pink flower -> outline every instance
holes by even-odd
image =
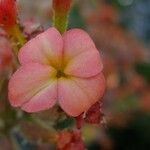
[[[101,72],[103,67],[99,53],[90,37],[83,31],[79,29],[73,29],[66,32],[62,35],[54,28],[51,28],[44,32],[40,34],[36,37],[28,42],[19,52],[19,59],[21,66],[12,77],[9,83],[9,99],[12,106],[17,107],[21,107],[22,110],[29,112],[36,112],[48,109],[57,104],[70,116],[77,116],[88,109],[101,98],[104,92],[105,88],[105,80],[103,75]]]

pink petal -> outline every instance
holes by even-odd
[[[55,85],[54,87],[54,82],[55,82],[52,77],[57,74],[56,73],[56,72],[52,67],[36,63],[32,63],[30,64],[24,65],[17,70],[11,78],[9,84],[9,98],[11,105],[15,107],[20,106],[21,106],[26,103],[33,100],[34,101],[30,104],[34,103],[35,98],[38,101],[42,101],[43,106],[40,107],[44,108],[44,107],[44,105],[48,105],[46,104],[50,105],[45,107],[50,107],[52,105],[55,103],[56,99],[56,92],[53,92],[56,90],[57,92],[57,89]],[[33,107],[33,110],[35,110],[35,107]],[[49,97],[48,97],[45,95],[49,95]],[[37,106],[39,105],[37,104],[36,104]],[[48,101],[49,99],[49,103]]]
[[[27,112],[38,112],[44,110],[46,110],[50,108],[55,105],[57,98],[57,81],[55,81],[51,83],[48,87],[44,89],[36,95],[32,97],[30,101],[22,105],[21,109],[22,107],[22,111],[23,110]]]
[[[76,78],[72,79],[76,82],[77,85],[81,87],[81,88],[88,96],[92,100],[93,104],[103,96],[105,89],[106,85],[105,80],[103,73],[101,73],[95,76],[96,77],[86,78]]]
[[[98,74],[102,71],[103,67],[99,53],[97,50],[89,50],[85,52],[84,52],[70,60],[64,72],[67,74],[72,75],[78,77],[90,77],[94,76]]]
[[[72,78],[70,79],[60,78],[58,82],[58,97],[59,103],[63,110],[68,114],[75,117],[80,115],[82,112],[86,111],[97,101],[101,98],[104,92],[105,86],[105,82],[104,78],[102,74],[100,74],[92,78],[83,79],[79,78]]]
[[[72,29],[64,33],[63,37],[64,45],[64,51],[65,57],[67,57],[69,59],[76,56],[85,51],[91,50],[91,51],[96,49],[95,46],[95,45],[92,40],[86,32],[82,30],[78,29]]]
[[[61,63],[63,51],[63,42],[61,34],[54,28],[50,28],[44,32],[40,34],[39,35],[28,42],[21,49],[19,53],[19,60],[22,65],[27,63],[36,62],[44,64],[49,64],[53,66],[59,66]]]

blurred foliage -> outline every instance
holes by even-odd
[[[62,119],[57,121],[55,125],[54,126],[55,129],[58,130],[62,130],[63,129],[72,127],[74,124],[74,119],[69,117],[69,118]]]
[[[124,27],[128,28],[129,29],[142,40],[148,44],[150,43],[148,43],[150,40],[150,27],[149,29],[150,23],[150,1],[148,0],[106,0],[109,4],[113,5],[116,9],[118,9],[121,16],[120,17],[120,24]]]
[[[129,95],[131,96],[127,96],[120,101],[118,103],[118,100],[115,104],[114,102],[114,111],[119,113],[123,113],[124,112],[125,113],[129,111],[133,111],[134,109],[134,111],[138,109],[139,108],[138,104],[139,106],[138,102],[139,98],[137,95]]]
[[[144,77],[149,84],[150,84],[150,63],[138,63],[135,67],[135,68],[137,72],[138,73]]]
[[[86,26],[85,22],[84,22],[82,17],[80,13],[81,12],[80,9],[79,5],[75,4],[77,5],[74,5],[70,13],[69,21],[70,19],[69,23],[69,27],[72,28],[80,28],[85,29],[86,27]]]
[[[133,115],[135,116],[131,119],[129,121],[127,125],[128,126],[118,128],[118,127],[113,126],[108,129],[108,133],[113,140],[113,141],[115,145],[114,149],[117,150],[148,150],[150,147],[150,141],[149,143],[150,135],[150,114],[146,114],[141,112],[140,114],[139,112]]]

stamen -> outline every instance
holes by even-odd
[[[64,71],[59,70],[58,69],[56,76],[57,78],[66,77],[68,76],[63,72]]]

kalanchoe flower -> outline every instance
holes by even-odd
[[[70,116],[79,116],[82,112],[86,111],[101,98],[104,92],[105,88],[105,80],[102,71],[103,67],[99,53],[94,44],[92,40],[87,33],[79,29],[73,29],[66,32],[62,35],[54,28],[51,28],[46,31],[40,34],[25,44],[21,49],[18,56],[21,66],[17,71],[12,77],[9,83],[9,99],[12,106],[17,107],[21,107],[21,109],[27,112],[36,112],[48,109],[57,104]]]
[[[14,26],[16,22],[16,1],[14,0],[0,0],[0,25],[4,27],[4,28],[8,28]]]

